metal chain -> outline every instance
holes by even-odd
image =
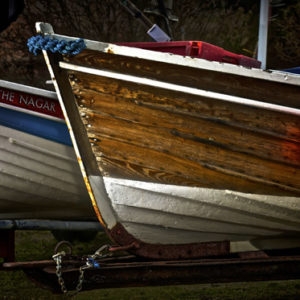
[[[65,256],[65,252],[64,251],[60,251],[62,252],[57,253],[54,255],[52,257],[56,263],[56,274],[58,278],[58,281],[60,285],[62,291],[65,295],[67,292],[67,290],[65,285],[64,280],[62,277],[61,266],[62,261],[62,257]]]
[[[53,259],[54,259],[57,265],[56,266],[56,274],[58,278],[58,282],[60,285],[62,292],[67,295],[72,297],[74,296],[81,291],[84,279],[84,269],[86,269],[86,266],[84,266],[80,267],[79,272],[78,284],[73,292],[68,291],[65,285],[64,279],[63,279],[61,270],[62,268],[61,263],[62,265],[62,257],[66,256],[65,255],[65,252],[63,251],[53,255]]]
[[[69,296],[73,297],[74,296],[82,290],[82,287],[84,279],[84,272],[86,269],[95,268],[99,268],[100,266],[96,259],[98,259],[113,256],[112,252],[109,251],[110,247],[110,245],[105,245],[101,247],[100,247],[93,255],[86,257],[86,263],[85,265],[80,267],[79,270],[79,276],[77,285],[74,291],[68,293],[64,280],[62,276],[62,258],[66,255],[65,251],[62,251],[57,253],[52,256],[53,259],[56,263],[56,274],[58,278],[58,282],[60,286],[63,293],[68,295]],[[56,247],[57,251],[58,247]]]
[[[76,287],[76,294],[80,292],[81,291],[84,279],[84,271],[83,267],[80,267],[79,272],[80,273],[77,286]]]

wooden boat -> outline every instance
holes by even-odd
[[[92,208],[77,161],[59,103],[57,99],[56,93],[6,81],[0,80],[0,216],[0,220],[40,219],[51,220],[94,220],[95,214]],[[35,228],[39,228],[36,223]]]
[[[100,221],[114,241],[139,255],[154,258],[172,258],[218,255],[230,252],[299,247],[300,237],[300,76],[279,72],[270,72],[222,63],[85,40],[86,48],[80,54],[73,56],[64,56],[43,51],[51,75],[55,80],[55,87],[67,121],[81,170],[95,210]],[[71,41],[76,39],[55,34],[50,24],[37,23],[37,31],[53,39]]]

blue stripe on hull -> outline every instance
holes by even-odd
[[[1,125],[18,130],[53,141],[66,145],[73,146],[70,138],[68,129],[65,123],[62,123],[32,115],[0,107],[0,125]]]

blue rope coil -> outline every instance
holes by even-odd
[[[39,51],[44,50],[54,52],[52,53],[58,52],[62,54],[75,55],[79,54],[82,50],[86,48],[86,46],[83,39],[78,39],[74,41],[57,40],[46,36],[37,35],[32,37],[28,39],[27,45],[29,49],[29,51],[33,53],[35,55],[37,55]]]

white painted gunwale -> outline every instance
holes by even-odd
[[[261,69],[249,68],[232,64],[205,60],[200,58],[195,58],[168,53],[154,51],[117,45],[108,43],[83,39],[86,45],[87,49],[92,50],[120,55],[142,59],[154,61],[201,69],[242,76],[261,79],[278,82],[295,85],[300,85],[300,75],[279,71],[265,71]],[[73,41],[78,39],[80,37],[71,37],[63,35],[55,34],[51,25],[47,23],[37,22],[36,27],[38,32],[59,40]]]
[[[7,88],[5,89],[10,89],[22,92],[44,97],[49,98],[56,100],[58,100],[57,96],[55,92],[42,89],[34,87],[21,84],[3,80],[0,80],[0,87]]]
[[[60,62],[59,66],[63,69],[80,72],[88,74],[97,75],[103,77],[115,79],[153,87],[165,89],[203,97],[219,100],[226,102],[241,104],[262,109],[265,109],[293,115],[300,116],[300,109],[293,108],[275,104],[267,103],[247,98],[240,97],[204,90],[165,82],[136,76],[128,75],[121,73],[113,72],[85,67],[72,64],[64,62]]]

